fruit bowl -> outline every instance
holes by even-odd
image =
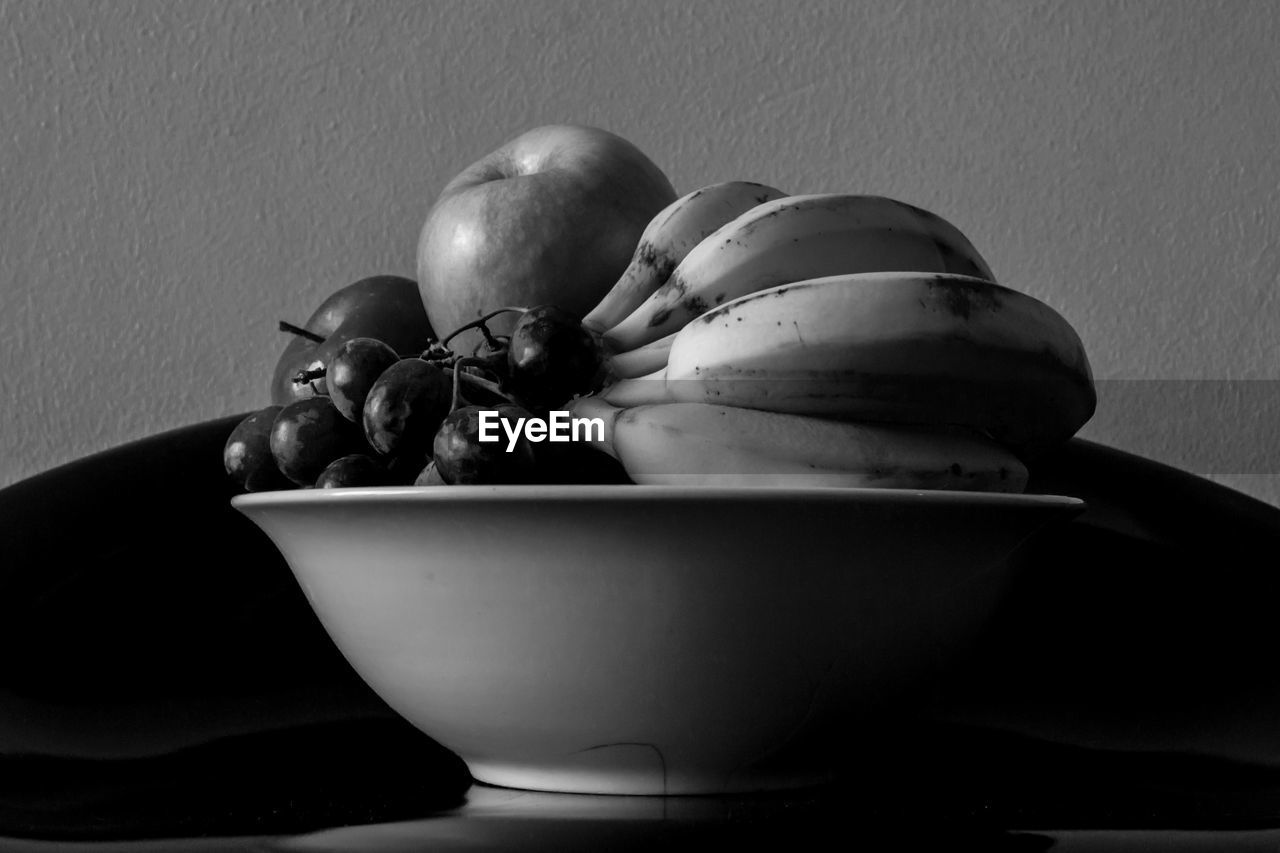
[[[1067,520],[1084,508],[1077,499],[1050,496],[867,489],[701,489],[629,486],[396,487],[263,492],[236,496],[231,504],[264,530],[285,556],[321,622],[353,667],[393,709],[465,760],[476,781],[502,786],[564,792],[667,795],[765,791],[818,784],[838,778],[841,760],[832,745],[856,740],[861,721],[900,707],[973,640],[996,607],[1017,545],[1046,525]]]

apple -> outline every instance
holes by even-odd
[[[271,380],[270,399],[273,404],[282,405],[326,392],[323,378],[311,383],[295,383],[292,378],[302,371],[325,367],[328,361],[346,341],[359,337],[370,337],[383,341],[402,355],[420,354],[435,337],[415,281],[400,276],[382,275],[362,279],[340,289],[325,299],[302,327],[323,339],[318,341],[297,334],[292,338],[279,358]]]
[[[604,130],[586,126],[560,125],[531,129],[473,163],[448,183],[427,215],[418,243],[417,270],[423,302],[437,329],[444,335],[492,310],[503,307],[553,304],[580,317],[593,308],[616,282],[630,261],[642,232],[655,215],[675,199],[675,191],[665,174],[631,142]],[[502,315],[488,325],[495,334],[507,334],[514,325],[515,315]]]

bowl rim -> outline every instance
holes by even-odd
[[[921,489],[846,487],[783,487],[640,485],[631,484],[591,485],[559,485],[390,486],[279,490],[237,494],[230,499],[233,508],[322,504],[320,505],[391,502],[479,502],[499,500],[522,503],[601,501],[616,502],[670,500],[709,502],[774,502],[797,500],[868,504],[937,505],[1007,507],[1043,507],[1078,513],[1088,508],[1084,499],[1061,495]]]

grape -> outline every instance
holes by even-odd
[[[316,396],[295,401],[283,407],[277,415],[272,425],[270,435],[270,449],[281,472],[298,485],[312,485],[329,463],[340,457],[360,450],[362,444],[358,427],[343,417],[328,396]]]
[[[422,452],[416,452],[386,458],[385,463],[389,480],[388,485],[414,485],[416,479],[430,461],[430,454]]]
[[[588,444],[580,442],[544,442],[536,444],[535,451],[541,482],[551,484],[585,484],[596,485],[629,484],[633,483],[620,462],[608,454]]]
[[[367,394],[362,414],[363,429],[369,444],[381,454],[410,456],[416,454],[425,459],[433,437],[449,411],[452,397],[452,381],[439,366],[418,358],[406,358],[398,361],[384,370]]]
[[[366,454],[356,453],[343,456],[335,460],[325,467],[315,482],[315,488],[336,488],[391,485],[391,475],[385,465]]]
[[[224,447],[224,467],[233,480],[243,489],[252,492],[292,488],[293,484],[280,472],[270,447],[271,426],[283,407],[278,405],[272,405],[251,414],[242,420],[232,431]]]
[[[437,466],[434,461],[425,466],[413,483],[417,486],[438,486],[447,485],[440,474]]]
[[[328,393],[341,414],[351,422],[359,422],[368,393],[377,380],[386,369],[400,360],[395,350],[384,342],[368,337],[357,337],[344,342],[329,360],[325,377]]]
[[[504,429],[498,424],[496,431],[500,439],[492,442],[480,442],[480,412],[496,410],[499,418],[513,422],[519,418],[530,418],[529,412],[517,406],[503,405],[488,409],[477,406],[462,407],[450,414],[440,426],[433,443],[433,459],[438,472],[445,483],[456,485],[501,484],[528,483],[533,481],[536,473],[536,463],[532,446],[522,434],[510,452],[506,449],[509,442]]]
[[[508,353],[508,367],[513,393],[522,400],[540,408],[550,408],[562,405],[576,395],[591,391],[602,363],[602,355],[595,340],[574,315],[553,305],[533,307],[521,315],[512,333]]]

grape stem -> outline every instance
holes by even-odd
[[[319,367],[301,371],[294,376],[291,380],[296,384],[306,384],[315,380],[325,378],[327,370],[323,367]]]
[[[464,371],[462,375],[462,380],[467,383],[484,390],[504,400],[512,405],[520,405],[518,401],[501,389],[499,385],[491,381]]]
[[[442,346],[447,346],[450,340],[462,332],[474,328],[479,328],[489,344],[498,349],[497,342],[487,328],[486,322],[504,313],[524,313],[529,309],[513,306],[500,308],[490,312],[475,320],[461,326],[453,331],[440,342]]]
[[[457,410],[460,397],[460,391],[461,375],[464,371],[465,362],[471,359],[463,358],[453,363],[452,367],[453,371],[453,386],[452,390],[450,411],[451,413]]]
[[[424,360],[433,361],[446,361],[456,355],[437,340],[433,339],[429,341],[427,349],[423,351],[419,357]]]
[[[453,387],[450,412],[456,411],[459,407],[459,402],[465,400],[460,393],[461,384],[463,380],[476,387],[487,391],[513,405],[519,405],[513,398],[502,390],[498,384],[477,376],[466,373],[464,368],[468,366],[478,366],[487,370],[488,366],[484,359],[475,357],[461,357],[452,365],[453,373]]]
[[[290,333],[317,343],[324,343],[325,337],[301,327],[285,321],[278,321],[278,331]]]
[[[509,349],[511,338],[510,336],[496,336],[485,334],[486,340],[478,343],[471,354],[478,357],[480,352],[483,347],[488,346],[491,355],[501,355],[505,357],[507,350]],[[487,332],[487,327],[482,327],[482,331]]]

